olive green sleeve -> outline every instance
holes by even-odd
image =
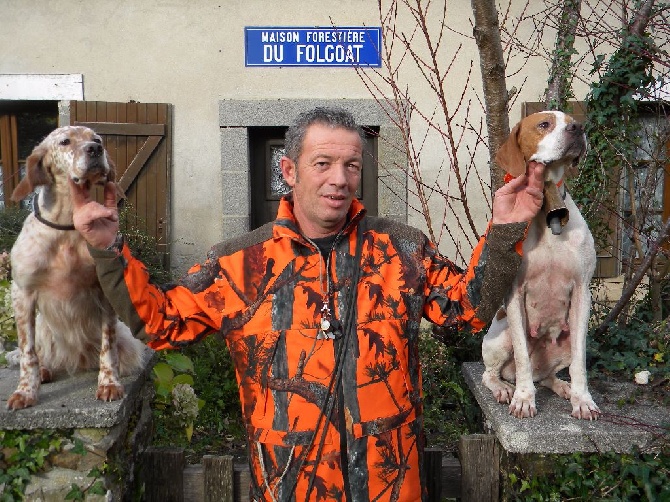
[[[491,225],[487,233],[482,256],[485,268],[482,278],[480,294],[481,298],[477,310],[477,317],[488,324],[502,304],[509,293],[522,261],[521,244],[525,238],[529,224],[526,222],[495,225]]]
[[[119,317],[130,329],[134,336],[145,342],[149,339],[144,329],[145,325],[138,314],[130,296],[125,280],[125,270],[128,265],[128,258],[131,254],[125,244],[121,251],[95,249],[89,246],[89,251],[95,262],[96,272],[104,293]],[[143,266],[138,261],[136,265]]]

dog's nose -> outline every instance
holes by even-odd
[[[87,155],[92,158],[99,157],[101,156],[103,152],[103,146],[97,143],[90,143],[86,148],[85,150]]]
[[[566,127],[566,131],[573,133],[576,133],[581,134],[583,130],[583,127],[581,123],[577,122],[570,122]]]

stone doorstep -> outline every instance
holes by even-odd
[[[547,388],[538,387],[536,396],[537,414],[534,418],[517,419],[508,413],[508,405],[499,403],[494,399],[490,390],[483,385],[481,379],[484,369],[483,362],[463,363],[462,372],[468,385],[484,414],[487,425],[497,437],[498,441],[510,453],[559,453],[611,451],[621,453],[630,452],[635,445],[643,449],[653,449],[657,438],[668,431],[670,424],[670,407],[647,402],[619,405],[635,394],[637,386],[633,383],[604,381],[590,382],[589,389],[603,415],[598,421],[592,421],[575,419],[570,414],[572,409],[570,402],[561,398]]]
[[[121,379],[125,389],[125,397],[119,401],[105,402],[96,399],[97,380],[98,372],[92,371],[60,376],[53,382],[41,385],[38,396],[38,403],[34,406],[23,410],[11,411],[6,409],[6,401],[16,388],[19,376],[19,368],[0,368],[0,428],[25,430],[36,429],[55,429],[110,428],[121,422],[124,417],[133,410],[134,404],[139,397],[142,388],[153,366],[153,351],[147,348],[144,367],[136,374],[126,376]]]

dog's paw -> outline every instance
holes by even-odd
[[[497,402],[505,404],[510,403],[514,392],[514,387],[508,385],[506,386],[502,386],[494,391],[493,390],[493,395]]]
[[[520,390],[518,386],[509,405],[509,413],[517,418],[531,418],[535,416],[537,412],[534,393],[526,390]]]
[[[118,400],[123,398],[124,394],[124,387],[120,384],[115,384],[111,383],[109,384],[102,384],[98,385],[96,394],[96,398],[103,401],[113,401]]]
[[[541,381],[540,384],[550,389],[554,392],[559,396],[567,400],[571,399],[571,387],[569,383],[554,376],[548,378]]]
[[[488,371],[485,371],[482,377],[482,382],[486,387],[490,389],[494,397],[498,403],[510,403],[515,390],[514,386],[502,380],[498,377]]]
[[[600,410],[593,400],[590,395],[582,397],[574,396],[571,400],[573,407],[571,414],[574,418],[588,420],[597,420],[601,414]]]
[[[8,398],[7,403],[7,409],[11,410],[15,410],[24,409],[33,406],[37,403],[37,398],[35,394],[16,391]]]

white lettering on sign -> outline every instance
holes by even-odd
[[[345,31],[334,30],[330,31],[308,31],[306,34],[307,38],[306,42],[321,43],[348,43],[348,44],[364,42],[366,35],[365,31]]]
[[[261,34],[261,41],[264,43],[271,43],[276,42],[280,43],[287,42],[300,42],[300,36],[299,32],[295,31],[292,32],[288,31],[263,31]]]
[[[300,44],[296,46],[296,59],[298,63],[331,63],[335,62],[340,63],[348,62],[357,64],[360,60],[360,50],[364,47],[363,44],[337,45],[328,44],[324,46]]]
[[[281,63],[284,58],[284,45],[271,45],[263,44],[263,62],[274,62]]]

